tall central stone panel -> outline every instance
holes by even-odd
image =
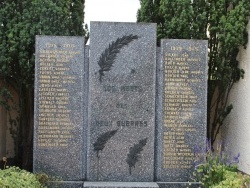
[[[89,90],[88,129],[87,180],[90,181],[153,181],[154,173],[154,149],[155,121],[155,78],[156,56],[156,24],[115,23],[109,22],[91,22],[90,26],[91,30],[90,62],[89,67]]]

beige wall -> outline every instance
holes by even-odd
[[[11,135],[9,130],[10,126],[9,122],[10,114],[13,118],[14,117],[18,114],[13,110],[9,113],[6,111],[4,107],[0,106],[0,161],[1,161],[3,157],[12,158],[15,156],[14,149],[14,143]],[[13,90],[11,90],[11,92],[15,100],[13,101],[18,101],[17,98],[17,96]],[[0,83],[0,87],[4,87],[4,83]],[[13,105],[12,103],[11,105]]]
[[[222,130],[222,137],[225,143],[230,143],[232,152],[235,154],[240,153],[240,157],[239,170],[244,172],[250,174],[250,37],[247,48],[248,49],[241,49],[240,54],[238,58],[240,62],[240,67],[244,69],[245,73],[245,78],[234,86],[231,92],[229,102],[233,104],[233,110],[229,116],[226,120],[224,128]],[[250,24],[248,24],[249,37],[250,35]]]

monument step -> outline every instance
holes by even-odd
[[[156,182],[84,182],[84,188],[159,188],[159,187]]]
[[[83,188],[83,186],[84,182],[82,181],[51,181],[49,182],[45,185],[49,188]]]
[[[157,183],[159,187],[160,188],[188,188],[186,187],[191,188],[203,188],[202,184],[198,182],[157,182]]]

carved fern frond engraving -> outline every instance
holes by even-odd
[[[118,130],[117,128],[116,130],[108,131],[102,134],[98,137],[96,141],[93,145],[94,147],[94,151],[98,152],[97,153],[97,157],[99,158],[99,152],[103,150],[106,144],[111,138],[112,137],[113,137]]]
[[[109,45],[103,52],[100,56],[98,62],[99,67],[100,65],[99,76],[100,76],[99,79],[101,83],[102,81],[102,77],[104,76],[104,72],[106,71],[110,71],[114,63],[117,56],[117,55],[123,47],[127,45],[134,40],[138,39],[139,37],[136,35],[134,35],[130,34],[132,35],[127,35],[120,38],[117,38],[116,41],[111,42]]]
[[[135,167],[136,162],[138,162],[140,158],[140,154],[143,150],[144,147],[147,143],[147,139],[149,138],[144,138],[146,139],[142,139],[136,144],[133,145],[135,146],[130,147],[129,152],[127,156],[127,157],[126,161],[129,166],[129,172],[131,176],[131,169],[132,167],[136,168]]]

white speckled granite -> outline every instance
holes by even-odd
[[[153,181],[154,171],[154,149],[155,127],[155,84],[156,50],[156,24],[117,23],[107,22],[91,22],[90,43],[89,92],[89,105],[88,118],[89,122],[88,139],[88,155],[87,160],[88,167],[87,180],[92,181]],[[138,144],[142,139],[147,139],[147,143],[138,154],[139,158],[134,167],[130,169],[126,160],[131,148]],[[102,134],[114,130],[118,131],[106,142],[105,146],[98,154],[94,149],[94,144]],[[108,64],[113,57],[113,62],[108,71],[104,71],[102,76],[100,73],[101,67],[98,63],[103,55],[103,63]],[[129,40],[129,36],[133,36],[134,40]]]
[[[51,176],[59,177],[66,181],[81,180],[85,177],[86,169],[86,146],[84,134],[85,134],[83,122],[85,121],[84,115],[83,94],[87,92],[87,88],[83,81],[84,69],[84,37],[37,36],[36,40],[35,93],[34,141],[34,157],[33,168],[34,172],[39,173],[43,172]]]
[[[194,40],[165,39],[161,41],[161,50],[158,54],[157,69],[157,99],[156,97],[157,116],[156,120],[157,124],[156,135],[157,140],[156,145],[156,181],[173,182],[186,182],[191,181],[191,176],[195,166],[196,156],[195,157],[196,148],[203,152],[205,151],[206,143],[207,97],[207,41]],[[196,165],[204,160],[204,158],[198,160]]]

